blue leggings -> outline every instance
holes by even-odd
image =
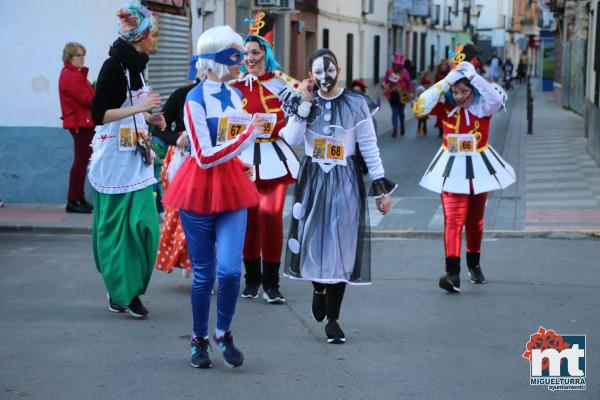
[[[390,104],[391,109],[392,113],[392,125],[394,130],[398,130],[398,120],[400,120],[401,124],[401,129],[404,130],[404,125],[405,115],[404,113],[405,105],[403,104],[395,106]]]
[[[218,277],[217,316],[217,330],[229,331],[234,314],[240,286],[242,256],[245,234],[247,215],[247,209],[241,209],[235,211],[209,215],[180,210],[180,216],[186,239],[189,253],[192,264],[193,277],[191,293],[191,299],[193,318],[193,331],[196,336],[206,337],[208,333],[208,322],[211,299],[211,291],[214,285],[215,277],[215,271]]]

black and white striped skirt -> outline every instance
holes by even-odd
[[[489,144],[486,149],[473,155],[452,155],[442,146],[436,154],[419,183],[419,185],[427,189],[438,193],[445,192],[464,194],[470,194],[472,185],[474,194],[504,189],[516,181],[515,171]]]

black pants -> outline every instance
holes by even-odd
[[[326,291],[327,309],[327,320],[338,320],[340,312],[342,302],[346,287],[346,283],[342,282],[334,284],[325,284],[316,282],[312,282],[315,292],[321,292]]]

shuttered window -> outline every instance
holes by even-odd
[[[174,90],[186,84],[189,66],[188,62],[190,55],[190,30],[188,17],[162,13],[156,13],[158,21],[158,50],[156,54],[150,56],[150,60],[147,68],[147,77],[149,84],[155,92],[160,93],[163,104]]]

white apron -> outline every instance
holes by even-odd
[[[135,151],[135,133],[134,116],[138,133],[143,132],[148,135],[148,127],[141,112],[121,120],[106,124],[97,129],[92,142],[93,153],[91,159],[88,174],[88,178],[94,189],[101,193],[110,194],[117,194],[131,192],[147,187],[157,182],[155,178],[153,165],[145,166],[141,155]],[[131,99],[134,105],[141,103],[150,92],[142,76],[143,88],[131,92]],[[128,92],[127,97],[121,108],[132,106]],[[130,87],[129,71],[125,70],[128,86]],[[129,132],[133,135],[129,138]]]

